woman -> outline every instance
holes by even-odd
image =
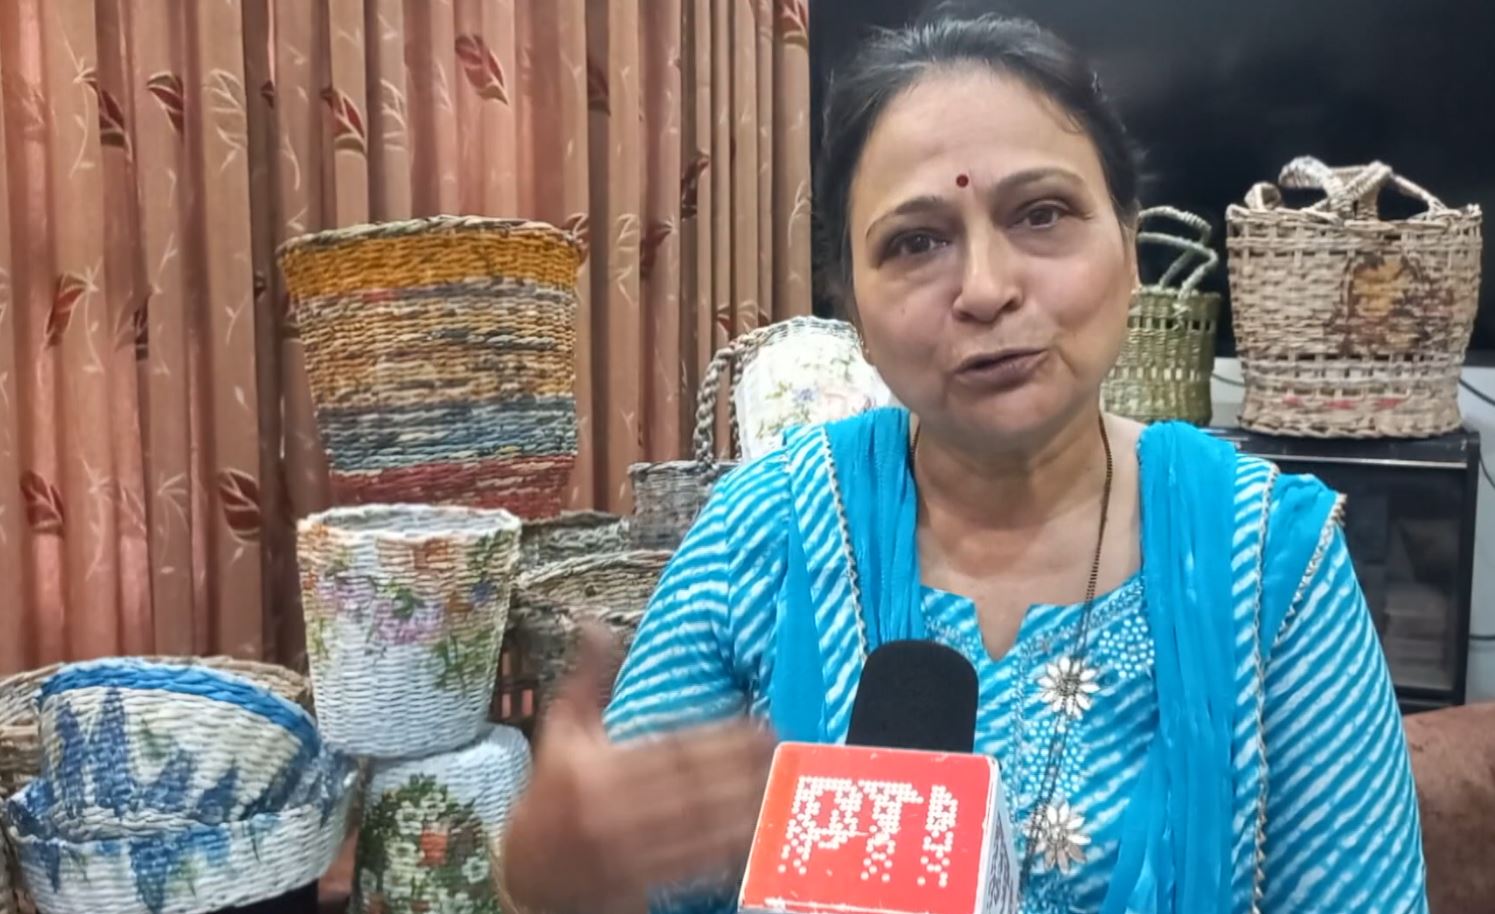
[[[869,357],[905,407],[790,433],[782,450],[725,478],[666,574],[622,672],[604,726],[587,699],[599,683],[574,681],[539,743],[534,782],[508,833],[503,870],[517,901],[543,911],[638,910],[645,889],[708,878],[743,861],[771,741],[747,721],[769,720],[780,738],[842,741],[864,656],[881,642],[930,637],[960,650],[978,669],[981,693],[975,747],[999,759],[1017,827],[1025,912],[1401,912],[1426,910],[1415,794],[1389,677],[1339,529],[1337,497],[1312,478],[1288,476],[1184,425],[1141,426],[1100,412],[1099,389],[1123,342],[1127,304],[1136,284],[1137,173],[1122,129],[1086,65],[1055,38],[1022,21],[938,18],[874,40],[830,91],[817,202],[838,294],[861,328]],[[695,910],[731,910],[702,888],[661,899]]]

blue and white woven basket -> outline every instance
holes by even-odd
[[[133,659],[110,659],[67,666],[43,682],[38,699],[42,750],[42,777],[48,780],[55,802],[47,807],[67,821],[58,823],[76,831],[96,827],[150,830],[204,821],[228,821],[279,808],[322,746],[315,722],[304,709],[246,679],[209,668],[159,664]]]
[[[467,745],[479,735],[491,703],[519,548],[521,522],[506,510],[412,505],[338,507],[301,520],[297,545],[313,689],[321,732],[330,745],[353,754],[382,759],[422,756]]]
[[[531,767],[529,747],[522,734],[512,727],[490,726],[478,741],[457,751],[418,760],[375,763],[360,829],[353,910],[362,914],[417,910],[416,902],[426,902],[427,910],[467,914],[489,914],[498,910],[490,879],[490,843],[507,821],[512,806],[528,784]]]
[[[198,914],[272,898],[316,880],[329,868],[344,838],[357,774],[354,761],[325,748],[307,713],[297,705],[236,676],[207,669],[112,659],[65,668],[43,684],[40,699],[44,754],[42,774],[6,802],[2,820],[20,863],[21,878],[41,914]]]

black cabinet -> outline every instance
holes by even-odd
[[[1479,464],[1479,434],[1467,430],[1436,438],[1417,440],[1319,440],[1263,436],[1236,429],[1211,429],[1246,452],[1273,460],[1286,472],[1314,474],[1347,497],[1345,516],[1346,540],[1382,643],[1403,710],[1410,713],[1465,702]]]

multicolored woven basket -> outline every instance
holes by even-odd
[[[1462,422],[1457,397],[1464,357],[1476,316],[1481,275],[1482,215],[1477,205],[1454,209],[1382,163],[1336,170],[1311,157],[1291,161],[1278,177],[1281,188],[1323,191],[1324,197],[1303,208],[1289,207],[1278,186],[1264,183],[1253,187],[1243,204],[1228,208],[1231,308],[1246,391],[1239,423],[1255,432],[1312,437],[1424,437],[1450,432]],[[1426,209],[1408,219],[1381,219],[1379,197],[1388,188],[1421,203]]]
[[[474,743],[456,751],[416,760],[374,763],[359,837],[353,910],[362,914],[389,914],[421,910],[459,914],[501,914],[491,881],[489,846],[508,820],[510,809],[530,782],[530,751],[524,736],[514,728],[493,725]]]
[[[589,620],[603,623],[616,635],[621,651],[626,652],[671,555],[666,551],[632,551],[631,552],[562,561],[524,573],[516,584],[511,626],[524,650],[528,667],[536,671],[540,707],[548,701],[556,683],[569,668],[578,623]]]
[[[329,458],[336,503],[413,502],[507,508],[522,517],[549,517],[559,512],[578,447],[574,384],[576,279],[582,256],[573,236],[548,224],[515,220],[446,216],[328,231],[290,240],[278,252],[301,336],[318,429]]]
[[[1212,415],[1211,381],[1215,358],[1215,339],[1221,303],[1219,294],[1198,291],[1198,286],[1218,264],[1219,256],[1209,245],[1212,228],[1202,217],[1169,207],[1154,207],[1140,213],[1138,246],[1164,246],[1179,252],[1157,281],[1142,286],[1133,297],[1128,312],[1127,336],[1117,362],[1101,388],[1106,410],[1140,421],[1182,420],[1206,426]],[[1192,237],[1174,231],[1144,228],[1166,218],[1188,229]]]
[[[322,731],[329,743],[349,753],[385,758],[400,758],[450,750],[471,742],[481,730],[491,699],[518,553],[521,522],[506,510],[444,506],[386,505],[335,508],[303,519],[299,524],[298,552],[312,681]]]

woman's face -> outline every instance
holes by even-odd
[[[1137,277],[1130,227],[1119,223],[1093,142],[1056,105],[1017,80],[975,68],[931,73],[889,104],[872,130],[852,181],[849,220],[855,302],[870,357],[894,393],[931,430],[957,445],[985,453],[1034,448],[1093,405],[1124,340],[1127,305]]]

